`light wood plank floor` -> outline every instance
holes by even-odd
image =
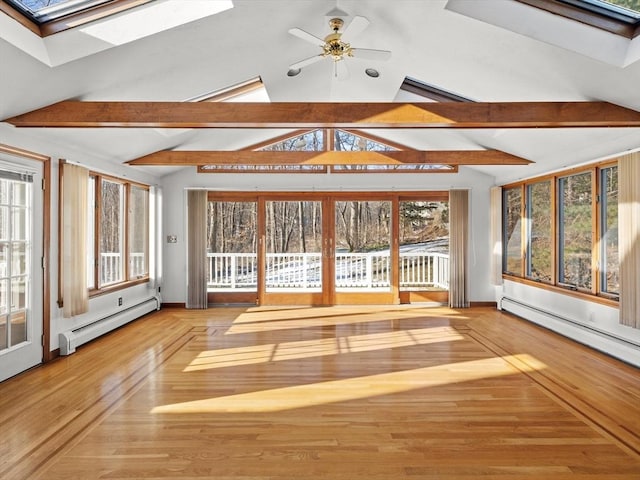
[[[213,479],[220,480],[315,479],[363,480],[368,479],[599,479],[640,479],[640,371],[526,322],[486,307],[463,310],[409,306],[314,308],[224,308],[199,311],[168,309],[149,315],[58,360],[0,384],[0,479]]]

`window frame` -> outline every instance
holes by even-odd
[[[633,21],[633,17],[624,18],[623,16],[609,9],[605,6],[595,5],[589,2],[582,0],[515,0],[521,3],[594,27],[630,39],[632,39],[640,35],[640,20]]]
[[[525,269],[524,271],[525,277],[533,281],[551,285],[555,284],[557,278],[555,265],[557,256],[555,246],[555,240],[557,235],[556,208],[554,200],[556,196],[556,183],[552,177],[544,177],[527,183],[524,187],[524,208],[526,217],[526,231],[524,236],[525,246]],[[532,258],[532,241],[531,236],[533,229],[533,222],[531,217],[532,211],[531,189],[535,186],[539,185],[549,183],[549,207],[551,211],[549,226],[549,232],[551,247],[550,257],[551,265],[550,280],[545,280],[538,278],[534,278],[532,274],[533,263]]]
[[[91,270],[93,278],[92,285],[87,287],[89,298],[95,297],[141,284],[150,282],[150,256],[152,239],[150,230],[151,216],[151,187],[145,184],[90,170],[88,183],[93,183],[94,199],[94,204],[87,207],[93,211],[87,211],[89,228],[93,227],[93,245],[87,245],[93,253],[93,266],[88,265],[88,271]],[[101,187],[103,179],[123,185],[123,198],[124,204],[122,208],[123,216],[122,223],[123,227],[122,236],[123,251],[122,255],[123,271],[122,280],[104,285],[100,285],[100,245]],[[130,264],[129,249],[129,236],[130,232],[129,213],[129,208],[131,200],[131,190],[133,186],[146,190],[148,195],[147,210],[147,242],[145,256],[146,274],[139,278],[129,279]],[[58,305],[61,309],[64,300],[62,294],[62,257],[59,248],[58,261]],[[58,204],[58,244],[61,245],[62,239],[62,202]],[[63,183],[63,169],[59,168],[59,198],[61,198]]]
[[[604,165],[598,170],[598,192],[597,221],[600,228],[600,233],[597,237],[598,245],[598,252],[600,256],[600,261],[598,265],[597,276],[595,280],[598,284],[598,288],[602,296],[609,298],[619,299],[619,292],[611,292],[607,290],[608,287],[606,277],[608,270],[606,267],[607,256],[606,251],[606,237],[608,233],[607,224],[607,213],[608,201],[605,189],[606,183],[604,179],[606,170],[613,168],[617,168],[617,163]],[[618,243],[618,276],[620,265],[620,252]],[[618,223],[616,219],[616,225],[618,228]]]
[[[606,225],[603,225],[601,181],[602,172],[617,165],[617,160],[608,160],[557,172],[553,174],[536,177],[502,186],[502,216],[503,220],[502,237],[503,241],[502,252],[503,261],[502,268],[503,279],[547,289],[617,307],[619,295],[604,290],[601,265],[604,260],[601,243]],[[559,185],[561,179],[589,172],[591,175],[591,204],[590,208],[592,221],[591,230],[591,286],[588,290],[571,285],[559,282],[562,256],[561,251],[561,222],[562,216],[560,198],[561,193]],[[531,243],[530,237],[531,233],[530,216],[531,209],[529,192],[531,186],[546,181],[550,182],[551,190],[550,208],[552,209],[551,229],[552,241],[552,278],[550,282],[534,278],[529,273],[529,263]],[[507,248],[505,240],[506,231],[505,214],[506,216],[505,192],[510,189],[521,189],[522,200],[521,207],[521,261],[522,267],[520,272],[507,272],[506,267],[506,254]]]
[[[128,10],[156,0],[109,0],[108,3],[99,4],[92,7],[88,7],[50,20],[40,22],[22,9],[6,1],[0,1],[0,11],[2,11],[37,35],[43,38],[70,29],[83,25],[96,20]]]

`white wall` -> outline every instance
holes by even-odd
[[[499,290],[498,306],[519,316],[557,332],[579,342],[590,346],[640,367],[640,330],[621,325],[619,321],[619,312],[617,308],[578,298],[558,292],[506,280]],[[508,300],[515,300],[519,304],[513,304]]]
[[[89,312],[72,318],[63,318],[61,309],[57,306],[58,274],[58,186],[59,159],[62,158],[80,163],[88,168],[115,176],[153,185],[157,183],[157,178],[126,166],[81,154],[71,146],[43,142],[30,130],[19,130],[6,124],[0,124],[0,143],[51,157],[51,223],[50,228],[51,242],[49,273],[51,290],[51,302],[50,306],[51,318],[50,351],[59,348],[59,333],[81,326],[130,307],[155,295],[155,283],[151,282],[95,297],[89,300]],[[42,230],[34,231],[34,235],[42,235]],[[151,258],[150,261],[155,268],[156,259]],[[118,306],[118,300],[121,296],[123,305]],[[42,214],[36,210],[35,215]]]
[[[232,191],[345,191],[440,191],[455,188],[470,188],[471,228],[469,301],[495,301],[495,292],[489,281],[489,230],[489,190],[493,183],[493,178],[463,166],[457,174],[264,174],[198,174],[194,166],[163,178],[164,203],[163,258],[164,279],[162,289],[163,303],[184,303],[186,299],[186,190],[192,188]],[[178,240],[174,245],[166,243],[166,235],[176,235]]]

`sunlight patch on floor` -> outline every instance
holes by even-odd
[[[250,309],[240,314],[235,318],[231,327],[227,330],[226,334],[240,334],[313,327],[323,327],[387,321],[392,322],[415,319],[430,319],[439,318],[447,321],[452,318],[463,320],[469,318],[456,311],[445,307],[418,307],[390,305],[373,307],[349,306],[319,308],[315,307],[258,307]]]
[[[442,342],[448,342],[464,340],[463,336],[451,327],[434,327],[432,328],[414,329],[370,334],[354,335],[332,338],[287,342],[275,344],[255,345],[214,350],[202,351],[183,371],[187,372],[270,362],[288,360],[389,349]]]
[[[150,413],[155,414],[222,413],[251,413],[274,412],[401,393],[413,390],[511,375],[546,368],[544,364],[526,354],[517,355],[460,362],[395,372],[302,385],[251,392],[158,406],[153,408]],[[511,365],[519,365],[518,369]]]

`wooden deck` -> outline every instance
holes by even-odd
[[[319,308],[220,308],[201,311],[166,309],[147,316],[60,359],[0,384],[0,477],[4,479],[197,479],[238,480],[294,479],[386,480],[403,479],[564,479],[619,480],[640,479],[640,370],[488,307],[459,310],[410,306],[362,306]]]

